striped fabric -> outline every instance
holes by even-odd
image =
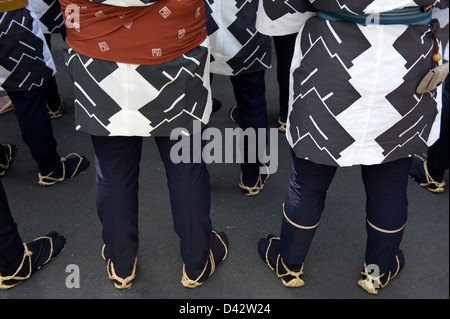
[[[426,25],[432,22],[432,11],[425,12],[421,7],[414,7],[412,8],[407,8],[401,9],[369,15],[367,14],[357,15],[344,12],[336,13],[321,11],[317,12],[317,17],[325,20],[336,21],[340,20],[365,25],[371,24],[390,25],[402,24],[411,25]]]

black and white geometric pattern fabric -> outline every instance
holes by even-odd
[[[29,0],[29,6],[39,19],[41,29],[44,34],[48,34],[60,32],[64,27],[64,23],[61,11],[61,8],[58,0]]]
[[[206,17],[208,33],[210,37],[211,47],[211,72],[216,74],[229,75],[229,76],[254,72],[266,69],[271,67],[271,38],[258,32],[255,27],[258,6],[258,2],[250,0],[204,0],[206,7]]]
[[[39,26],[38,18],[27,8],[0,13],[0,85],[3,89],[13,91],[24,91],[33,89],[42,86],[47,80],[53,76],[56,70],[51,54],[44,39],[44,36]]]
[[[75,115],[76,129],[93,135],[104,136],[169,136],[174,128],[182,128],[185,135],[190,135],[197,126],[193,125],[194,120],[199,121],[205,125],[209,122],[211,110],[211,100],[209,70],[209,53],[207,39],[203,44],[183,55],[169,62],[156,65],[139,65],[113,62],[85,57],[68,48],[66,52],[66,64],[74,82],[75,92]]]
[[[262,33],[271,36],[280,36],[293,34],[299,32],[305,21],[315,14],[315,10],[310,3],[303,0],[259,0],[259,4],[256,25],[257,30]]]
[[[317,163],[337,166],[370,165],[383,163],[410,156],[432,144],[439,138],[441,102],[440,89],[421,95],[415,93],[420,81],[433,66],[432,56],[434,52],[433,39],[429,26],[415,25],[372,25],[364,26],[342,21],[330,21],[312,17],[305,24],[298,38],[291,70],[291,97],[287,133],[288,141],[298,157],[310,160]],[[314,8],[332,12],[375,13],[416,5],[424,6],[437,4],[438,8],[448,8],[448,1],[405,1],[315,0],[312,4]],[[430,26],[439,35],[440,24],[435,20]]]

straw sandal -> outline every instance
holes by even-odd
[[[278,119],[278,125],[279,123],[278,131],[280,132],[284,132],[282,133],[286,132],[287,121],[286,123],[286,121],[282,121],[280,117]]]
[[[30,278],[33,272],[38,270],[59,255],[64,249],[66,241],[63,236],[55,232],[52,232],[44,236],[35,239],[29,243],[24,243],[24,252],[22,260],[20,264],[16,270],[0,270],[0,289],[9,289]]]
[[[107,270],[110,281],[111,279],[114,283],[114,286],[118,289],[122,290],[131,288],[132,282],[135,278],[136,274],[137,258],[136,256],[135,261],[133,267],[132,273],[129,277],[123,278],[117,275],[115,271],[113,262],[109,259],[108,258],[107,265]]]
[[[115,270],[114,265],[111,259],[107,258],[105,253],[106,247],[105,243],[102,248],[102,254],[101,252],[102,257],[106,262],[107,260],[107,271],[109,279],[113,281],[115,287],[118,289],[122,290],[131,288],[132,282],[135,278],[136,274],[137,262],[137,256],[135,259],[132,272],[131,275],[125,278],[118,276]]]
[[[384,273],[380,275],[376,276],[369,273],[365,263],[361,273],[362,275],[361,279],[358,281],[358,285],[366,291],[371,294],[377,295],[380,289],[385,288],[390,281],[396,277],[403,267],[405,262],[403,253],[400,249],[399,252],[395,257],[396,264],[394,269],[388,273]]]
[[[0,176],[3,176],[9,168],[12,161],[14,157],[16,150],[16,146],[13,144],[1,144],[0,146],[3,148],[6,159],[3,163],[1,161],[3,160],[0,160]]]
[[[72,178],[76,175],[83,171],[89,166],[89,162],[86,158],[75,153],[73,153],[61,158],[61,169],[53,172],[43,177],[40,172],[38,175],[38,184],[42,186],[50,186],[63,181],[67,179],[68,177]]]
[[[425,188],[431,192],[436,194],[444,192],[444,187],[446,184],[443,178],[441,182],[435,181],[429,172],[428,167],[428,163],[426,159],[420,156],[415,154],[414,156],[414,160],[412,168],[410,172],[410,176],[413,180],[417,181],[420,185]],[[419,162],[422,161],[422,163]]]
[[[63,99],[60,95],[59,97],[60,99],[60,103],[57,110],[55,111],[52,110],[48,104],[46,105],[48,113],[49,114],[51,119],[57,119],[62,117],[63,115],[64,107],[65,107]]]
[[[183,271],[182,278],[181,282],[184,287],[189,288],[196,288],[204,284],[207,279],[213,275],[217,266],[226,259],[228,252],[228,240],[226,234],[222,232],[218,233],[212,229],[212,238],[210,246],[209,254],[209,258],[200,274],[197,276],[195,280],[191,279],[187,273],[185,265],[183,265]],[[219,250],[224,249],[223,256]]]
[[[250,197],[255,196],[259,194],[263,188],[269,177],[269,169],[267,165],[263,164],[267,171],[267,174],[259,174],[258,178],[254,186],[253,187],[245,185],[243,182],[243,175],[241,172],[239,186],[244,193],[245,195]]]
[[[258,250],[259,254],[263,261],[265,261],[271,270],[275,272],[278,278],[280,278],[284,286],[290,288],[296,288],[301,287],[305,284],[302,278],[303,274],[304,263],[299,266],[288,266],[283,260],[279,252],[280,238],[270,234],[267,238],[264,238],[259,241]]]

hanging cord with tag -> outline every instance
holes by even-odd
[[[435,67],[437,67],[439,66],[439,62],[442,61],[442,56],[439,51],[440,51],[439,41],[438,40],[435,34],[433,27],[430,25],[429,25],[433,38],[434,45],[434,49],[435,53],[433,54],[432,58],[435,63]]]
[[[449,63],[447,62],[440,65],[439,66],[439,62],[442,61],[442,56],[440,53],[440,47],[439,42],[433,28],[430,24],[429,28],[432,34],[433,39],[434,53],[432,56],[432,59],[434,63],[434,68],[430,70],[420,82],[416,90],[416,94],[424,94],[433,91],[441,85],[447,76],[449,72]]]

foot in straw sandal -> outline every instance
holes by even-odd
[[[0,97],[0,114],[3,114],[8,112],[14,110],[14,106],[8,96],[3,96],[5,97]]]
[[[60,102],[58,106],[54,107],[50,107],[49,104],[46,105],[48,113],[49,114],[51,119],[57,119],[62,117],[65,105],[64,104],[63,98],[60,95]]]
[[[16,146],[13,144],[1,144],[0,147],[0,176],[3,176],[9,168],[12,161],[14,157],[16,150]],[[4,151],[4,155],[2,154]]]
[[[258,252],[261,258],[269,267],[273,272],[274,270],[279,279],[280,278],[284,286],[290,288],[295,288],[304,286],[303,275],[303,264],[299,265],[289,265],[285,263],[281,257],[280,252],[280,238],[273,235],[270,235],[265,238],[260,239],[258,246]]]
[[[64,249],[66,241],[63,236],[55,232],[51,232],[45,236],[40,237],[29,243],[24,243],[24,253],[19,265],[16,265],[10,269],[0,269],[0,289],[9,289],[30,278],[32,273],[36,271],[58,256]]]
[[[428,161],[424,158],[414,154],[413,163],[409,174],[411,178],[417,182],[423,187],[431,192],[436,194],[444,192],[445,181],[444,180],[444,173],[436,173],[432,172],[429,168]]]
[[[38,175],[39,179],[38,183],[42,186],[50,186],[55,184],[59,182],[62,182],[68,178],[71,178],[83,171],[89,166],[90,162],[86,158],[75,153],[73,153],[61,158],[61,165],[54,171],[49,174],[44,176],[39,173]]]
[[[229,243],[226,234],[222,232],[218,233],[213,230],[211,235],[209,257],[203,269],[193,270],[187,270],[184,264],[183,267],[183,273],[181,282],[184,287],[189,288],[195,288],[203,285],[206,280],[213,275],[217,266],[226,259],[228,252]]]
[[[126,275],[117,272],[114,265],[113,261],[109,257],[107,250],[106,245],[103,245],[102,250],[102,257],[107,263],[107,269],[108,277],[114,284],[115,288],[120,289],[118,290],[123,290],[131,288],[132,283],[135,278],[136,274],[137,261],[137,257],[135,258],[133,266],[131,271]]]
[[[245,195],[250,197],[258,195],[262,190],[270,175],[269,174],[269,169],[267,165],[263,164],[264,167],[267,173],[265,174],[259,174],[257,179],[256,182],[248,182],[243,180],[243,175],[241,172],[239,186]]]
[[[392,270],[387,273],[379,274],[374,274],[374,269],[369,269],[365,264],[361,273],[362,274],[361,278],[358,282],[358,285],[369,293],[376,295],[380,289],[385,288],[390,281],[395,278],[402,269],[405,263],[405,259],[402,251],[400,249],[398,253],[395,257],[394,265]]]

